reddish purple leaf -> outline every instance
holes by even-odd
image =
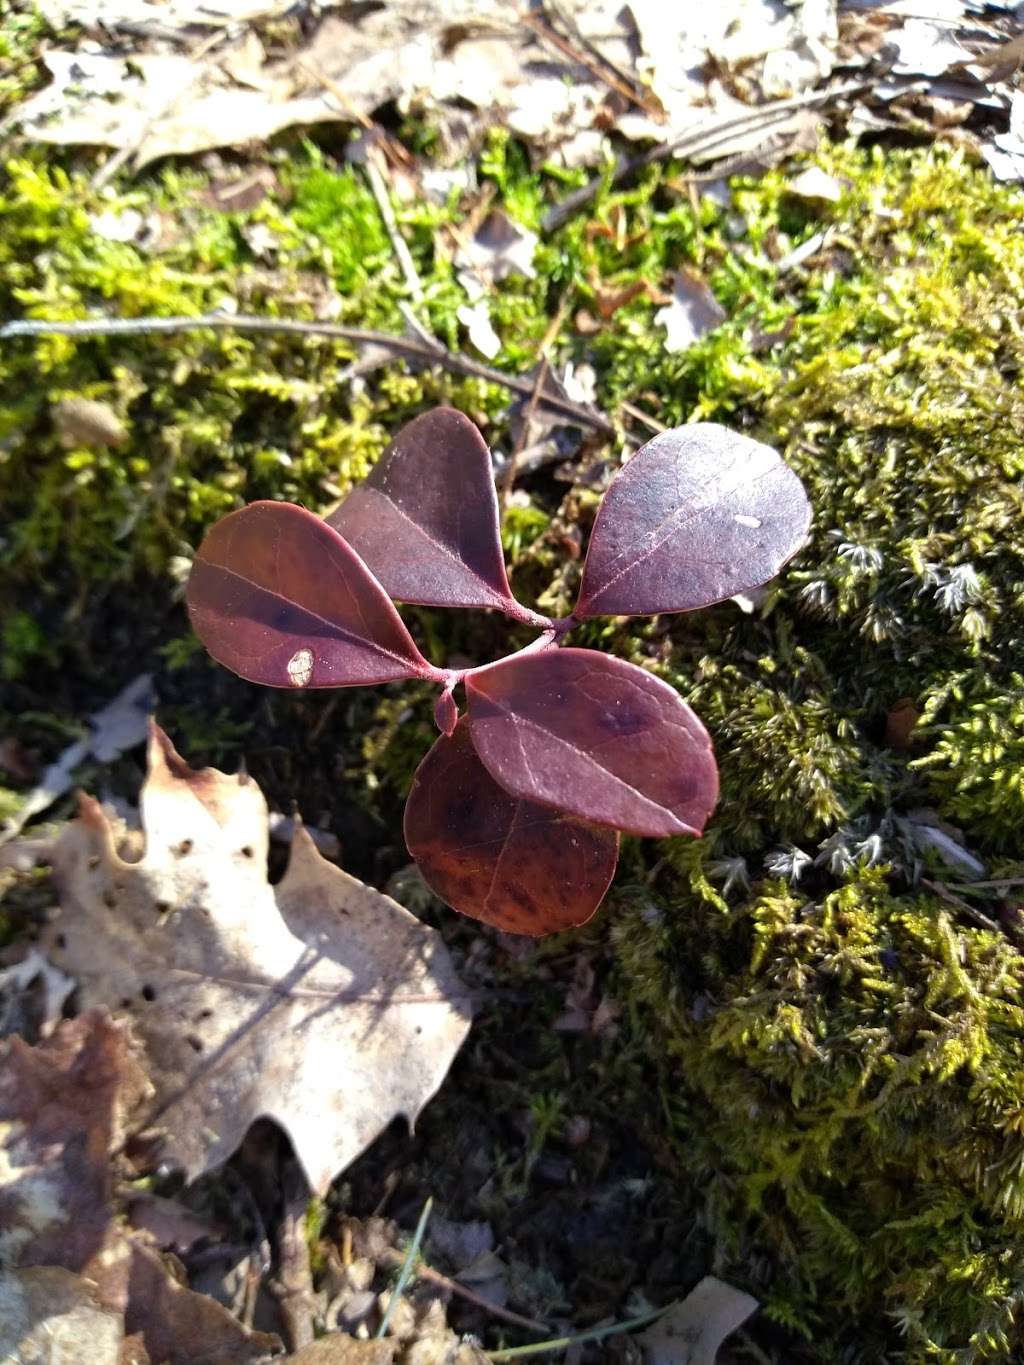
[[[710,605],[768,581],[803,544],[810,525],[811,509],[800,480],[773,449],[715,424],[699,424],[663,432],[640,449],[613,481],[605,495],[590,540],[576,616],[635,615],[682,611]]]
[[[357,555],[338,534],[312,513],[292,504],[259,501],[218,521],[206,536],[197,553],[188,583],[187,604],[194,628],[213,658],[248,680],[276,687],[335,687],[433,675],[386,594]]]
[[[466,416],[452,408],[438,408],[419,416],[402,429],[363,483],[353,489],[327,521],[355,548],[392,598],[403,601],[434,606],[506,608],[515,602],[508,584],[499,533],[497,504],[490,452],[478,429]]]
[[[512,795],[562,809],[589,821],[649,837],[700,833],[718,797],[717,771],[710,738],[699,720],[669,685],[630,663],[586,649],[556,648],[511,658],[466,678],[470,726],[474,748],[494,779]]]
[[[558,932],[582,924],[592,916],[610,884],[617,863],[619,835],[613,830],[594,826],[561,811],[510,796],[492,778],[475,753],[466,718],[461,719],[451,738],[441,736],[421,763],[414,780],[405,813],[405,838],[410,851],[431,888],[456,910],[508,932],[537,936]]]

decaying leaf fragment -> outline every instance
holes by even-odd
[[[666,329],[665,350],[674,354],[685,350],[722,323],[728,316],[704,280],[693,271],[685,269],[676,272],[671,302],[656,313],[655,322]]]
[[[489,214],[472,239],[461,246],[456,254],[456,264],[475,273],[480,280],[490,285],[515,274],[533,278],[535,274],[533,258],[538,241],[537,234],[519,224],[502,211],[495,209]]]
[[[82,1009],[105,1006],[133,1024],[156,1095],[138,1114],[139,1125],[160,1136],[162,1156],[193,1178],[230,1157],[255,1119],[268,1116],[286,1130],[313,1188],[322,1191],[397,1115],[413,1120],[439,1087],[470,1026],[470,1001],[438,936],[393,901],[324,861],[303,829],[296,830],[287,874],[277,886],[267,884],[267,807],[261,791],[249,777],[189,768],[160,728],[152,726],[148,775],[140,801],[147,848],[138,862],[125,862],[116,851],[112,828],[97,801],[83,797],[80,816],[59,836],[51,855],[62,906],[47,943],[52,960],[77,980]]]
[[[0,1361],[29,1365],[121,1365],[138,1358],[174,1365],[246,1365],[281,1347],[277,1336],[250,1332],[213,1300],[176,1282],[164,1260],[129,1234],[113,1213],[111,1153],[123,1142],[129,1118],[149,1088],[125,1029],[115,1024],[106,1012],[95,1011],[61,1023],[53,1035],[34,1048],[13,1036],[0,1049]],[[130,1352],[128,1336],[138,1342],[140,1351]]]
[[[15,1035],[0,1046],[0,1255],[6,1266],[32,1267],[54,1265],[79,1273],[111,1246],[109,1151],[123,1139],[128,1110],[145,1095],[148,1083],[131,1055],[125,1034],[104,1017],[89,1015],[62,1023],[53,1036],[34,1048]]]
[[[78,446],[95,447],[111,447],[123,444],[127,439],[127,432],[117,415],[107,404],[78,397],[62,399],[53,405],[52,414],[62,445],[69,449]]]
[[[0,1361],[12,1365],[120,1365],[124,1331],[120,1315],[98,1302],[95,1287],[84,1277],[58,1267],[50,1266],[0,1272]]]

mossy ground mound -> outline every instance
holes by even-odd
[[[507,369],[530,365],[560,303],[569,318],[555,355],[595,366],[598,402],[610,413],[626,398],[669,426],[696,417],[732,423],[780,447],[806,482],[816,512],[813,540],[749,614],[731,602],[691,617],[589,624],[580,634],[671,679],[711,726],[722,765],[723,802],[703,842],[631,843],[610,906],[579,942],[614,947],[627,1030],[616,1043],[647,1079],[601,1083],[662,1093],[629,1119],[671,1159],[681,1201],[715,1241],[718,1271],[752,1288],[793,1337],[777,1357],[829,1361],[1009,1359],[1022,1349],[1024,1085],[1019,921],[1012,886],[972,889],[928,852],[910,815],[923,806],[958,827],[993,879],[1020,876],[1024,819],[1024,463],[1022,198],[946,150],[863,152],[836,146],[815,159],[848,185],[838,205],[815,205],[790,194],[784,172],[733,184],[731,204],[691,203],[672,167],[655,169],[540,245],[535,278],[504,281],[490,304]],[[412,769],[430,738],[430,699],[410,689],[303,699],[260,692],[222,674],[195,651],[180,605],[180,575],[205,526],[244,499],[283,496],[323,510],[369,465],[404,418],[439,400],[463,406],[498,444],[506,440],[508,395],[497,387],[389,366],[356,385],[334,381],[353,353],[335,343],[192,333],[176,338],[17,341],[0,354],[4,729],[47,758],[75,721],[145,664],[158,668],[164,720],[191,759],[219,761],[241,747],[265,790],[341,830],[352,870],[381,879],[403,862],[396,815]],[[316,316],[401,332],[403,285],[372,199],[358,175],[312,147],[270,155],[277,182],[254,208],[223,213],[209,184],[224,172],[168,168],[142,183],[94,192],[87,170],[55,170],[28,153],[8,166],[0,209],[3,313],[47,317],[199,313],[234,298],[248,311]],[[553,607],[570,597],[580,567],[567,529],[587,527],[597,497],[588,482],[536,477],[504,528],[518,591]],[[571,321],[597,294],[639,280],[663,288],[679,265],[701,269],[729,314],[726,324],[684,353],[667,355],[652,301],[641,293],[596,333]],[[446,344],[463,346],[444,227],[460,218],[457,203],[408,206],[401,214],[425,287],[424,319]],[[530,227],[566,186],[495,135],[478,167],[508,211]],[[62,447],[50,405],[70,395],[109,403],[130,432],[122,448]],[[411,623],[437,657],[501,650],[501,628],[487,618],[414,611]],[[549,1009],[525,1022],[509,1008],[498,1024],[524,1029],[550,1064]],[[134,210],[147,222],[148,246],[112,240],[102,225]],[[947,883],[995,926],[987,929],[924,882]],[[800,265],[787,255],[820,231],[826,238]]]

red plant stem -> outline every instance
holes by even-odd
[[[532,621],[540,620],[546,623],[543,633],[521,649],[488,663],[464,669],[441,669],[431,666],[431,672],[423,676],[440,685],[443,693],[451,693],[458,684],[463,682],[469,677],[483,672],[492,667],[509,659],[542,652],[557,647],[562,637],[580,623],[573,615],[555,619],[540,617],[528,612],[528,618]]]

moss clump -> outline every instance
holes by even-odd
[[[917,881],[929,854],[907,813],[930,804],[984,860],[1024,854],[1024,630],[1024,448],[1022,444],[1024,342],[1015,318],[1024,300],[1024,248],[1016,228],[1021,200],[946,154],[863,156],[839,148],[825,162],[850,184],[824,247],[797,288],[785,285],[795,319],[761,402],[747,406],[751,427],[784,450],[807,484],[816,513],[812,541],[749,617],[729,606],[631,638],[622,646],[672,678],[711,725],[720,757],[724,798],[703,846],[672,846],[650,893],[613,926],[624,995],[641,1005],[637,1025],[660,1038],[669,1132],[731,1273],[751,1285],[775,1320],[806,1337],[808,1358],[829,1362],[1010,1360],[1024,1350],[1024,1074],[1019,993],[1024,967],[1012,894],[959,888],[995,925],[990,933]],[[778,176],[736,192],[736,204],[757,221],[762,241],[796,213]],[[919,720],[908,740],[886,725],[901,707]],[[961,876],[936,863],[930,878],[957,884]]]
[[[657,1121],[696,1209],[721,1244],[720,1268],[750,1284],[805,1344],[787,1339],[779,1359],[964,1363],[1020,1350],[1022,1262],[1019,1196],[1024,1099],[1015,997],[1022,959],[1013,941],[974,927],[918,881],[930,858],[909,815],[924,804],[955,825],[994,872],[1015,875],[1024,821],[1022,430],[1024,199],[946,150],[876,153],[826,146],[816,160],[849,185],[837,206],[795,200],[783,171],[733,185],[729,207],[681,193],[676,167],[653,167],[539,244],[533,278],[509,277],[488,298],[506,369],[526,371],[560,306],[567,320],[553,358],[595,368],[598,404],[614,414],[625,398],[668,426],[696,418],[727,421],[780,447],[807,483],[817,516],[811,543],[748,614],[731,602],[691,617],[587,624],[578,635],[667,676],[708,721],[720,756],[723,800],[704,842],[632,846],[623,861],[619,910],[589,931],[613,938],[632,1051],[660,1067],[665,1104]],[[456,403],[506,442],[507,392],[393,365],[338,385],[352,349],[332,342],[193,333],[173,338],[18,341],[0,354],[0,475],[4,693],[0,724],[42,755],[55,748],[38,716],[81,715],[146,663],[158,667],[166,718],[192,756],[221,762],[239,747],[282,809],[302,790],[304,814],[339,831],[350,868],[382,880],[404,861],[397,816],[402,790],[430,734],[430,697],[413,689],[312,698],[262,694],[213,668],[192,650],[180,606],[180,575],[207,525],[244,500],[285,497],[322,510],[367,469],[403,420],[439,400]],[[233,299],[247,311],[337,319],[400,333],[405,285],[360,174],[303,146],[267,156],[276,178],[261,203],[238,213],[218,209],[210,172],[173,166],[97,192],[80,160],[67,170],[29,153],[8,164],[0,202],[0,304],[5,315],[198,314]],[[504,527],[516,588],[556,611],[571,602],[606,451],[559,481],[536,476]],[[422,317],[445,344],[465,348],[448,226],[460,218],[455,201],[396,208],[425,287]],[[668,355],[649,290],[641,289],[595,332],[602,297],[638,284],[664,290],[681,265],[700,269],[729,313],[727,322],[684,352]],[[476,167],[504,209],[530,227],[576,177],[536,167],[508,136],[492,135]],[[508,639],[487,617],[414,611],[409,619],[431,654],[491,657]],[[62,447],[49,405],[72,395],[110,404],[130,434],[123,448]],[[133,210],[148,224],[146,244],[112,240],[96,226]],[[1012,928],[1014,903],[961,885],[954,892]],[[887,735],[887,717],[898,709],[920,718],[909,740]],[[794,266],[791,251],[827,229],[818,251]]]
[[[705,1213],[731,1274],[739,1274],[762,1297],[767,1313],[815,1343],[814,1358],[833,1360],[1007,1360],[1019,1342],[1020,1295],[1024,1277],[1024,1200],[1020,1180],[1024,1149],[1024,959],[1000,934],[954,924],[947,905],[929,895],[893,895],[885,869],[856,869],[837,889],[811,900],[782,882],[764,882],[744,904],[726,911],[692,895],[658,909],[633,907],[615,924],[613,935],[633,988],[664,1020],[674,1085],[666,1092],[678,1160],[699,1185]]]

